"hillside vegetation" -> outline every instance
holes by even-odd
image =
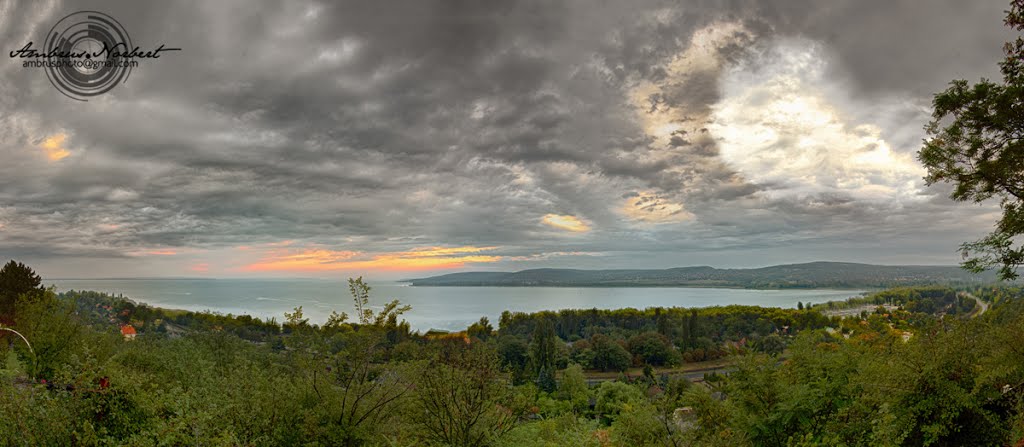
[[[0,282],[22,288],[2,290],[4,327],[19,332],[32,347],[10,333],[0,343],[0,445],[302,445],[571,446],[1008,445],[1024,440],[1024,355],[1019,342],[1024,335],[1024,293],[1012,287],[976,287],[966,290],[990,305],[980,316],[972,300],[947,287],[900,288],[857,299],[849,305],[878,304],[877,309],[845,318],[827,317],[814,308],[788,309],[730,306],[701,309],[591,310],[504,314],[496,329],[485,318],[459,333],[414,333],[399,318],[408,309],[396,302],[378,306],[361,279],[349,281],[357,315],[334,314],[324,324],[312,324],[298,308],[278,322],[248,317],[164,310],[97,293],[41,291],[36,280],[5,282],[6,268]],[[704,376],[679,373],[688,366],[714,365]],[[131,341],[122,332],[138,333]]]

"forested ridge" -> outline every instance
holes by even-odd
[[[591,270],[559,269],[534,269],[515,272],[466,272],[409,280],[413,286],[508,286],[512,287],[535,286],[564,287],[730,287],[766,289],[805,288],[851,288],[868,289],[941,283],[952,284],[979,284],[993,281],[996,277],[993,270],[977,275],[953,266],[893,266],[832,262],[814,262],[812,263],[781,265],[752,269],[719,269],[707,266],[685,267],[667,269]]]
[[[818,303],[789,309],[731,306],[694,309],[671,308],[505,313],[496,324],[484,319],[457,333],[413,333],[400,317],[408,309],[397,302],[383,303],[359,278],[349,281],[356,315],[334,314],[324,323],[309,322],[299,308],[277,320],[160,309],[105,294],[75,291],[59,294],[41,288],[38,276],[11,263],[0,272],[4,327],[21,333],[33,348],[6,330],[0,348],[0,442],[9,445],[301,445],[599,446],[898,445],[1012,445],[1024,439],[1024,352],[1018,344],[1024,335],[1024,292],[1009,286],[976,286],[964,290],[938,286],[891,289],[841,303]],[[826,315],[830,309],[864,305],[871,309],[845,318]],[[964,292],[987,302],[988,311],[981,314]]]

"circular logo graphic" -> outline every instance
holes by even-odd
[[[57,22],[46,36],[45,49],[49,55],[46,70],[47,77],[57,90],[73,99],[84,101],[91,97],[106,93],[121,83],[125,82],[130,74],[132,65],[123,60],[123,54],[134,48],[126,31],[121,24],[108,15],[93,11],[81,11],[69,15]]]

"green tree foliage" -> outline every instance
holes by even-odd
[[[596,334],[591,338],[590,342],[593,353],[591,364],[594,369],[605,371],[625,371],[631,364],[631,357],[628,351],[620,344],[608,337],[600,334]]]
[[[772,356],[777,356],[783,353],[785,346],[785,341],[779,334],[771,334],[762,338],[758,342],[758,350]]]
[[[646,337],[648,341],[669,340],[661,346],[667,350],[652,357],[652,361],[673,365],[681,361],[694,362],[718,359],[727,355],[743,339],[777,332],[788,326],[789,335],[807,329],[823,328],[830,324],[829,318],[816,311],[806,312],[792,309],[763,308],[751,306],[725,306],[697,309],[667,308],[600,310],[596,309],[551,311],[532,314],[504,312],[501,318],[499,341],[509,337],[531,337],[542,320],[552,322],[557,336],[562,339],[571,341],[571,347],[559,346],[556,364],[561,368],[570,360],[588,369],[602,368],[593,364],[595,353],[590,338],[598,334],[609,337],[626,347],[630,338],[650,332],[661,336]],[[654,345],[652,352],[662,348]],[[568,351],[567,358],[562,354],[564,350]],[[643,359],[637,358],[637,363],[643,363]]]
[[[502,314],[500,336],[530,337],[541,319],[551,321],[559,338],[571,341],[590,338],[593,334],[604,334],[623,341],[634,335],[653,331],[668,337],[683,353],[698,348],[702,348],[701,361],[705,357],[714,358],[721,343],[729,341],[736,341],[754,334],[767,335],[788,326],[791,332],[797,332],[807,329],[819,329],[830,325],[830,320],[819,312],[802,312],[795,309],[786,309],[731,305],[696,309],[674,308],[627,309],[605,310],[596,309],[570,310],[532,314],[506,312]],[[708,353],[708,347],[716,352]]]
[[[599,421],[594,419],[580,418],[569,413],[561,416],[548,419],[543,419],[525,424],[521,424],[497,441],[496,445],[502,447],[560,447],[564,446],[583,447],[600,447],[607,444],[599,435],[601,427]]]
[[[395,345],[389,335],[397,328],[396,318],[410,308],[395,300],[386,305],[380,312],[374,312],[369,306],[369,287],[360,278],[348,281],[361,324],[358,331],[347,331],[346,315],[333,313],[324,328],[313,327],[304,316],[301,306],[285,316],[286,347],[299,376],[308,387],[303,387],[312,406],[316,420],[329,421],[331,429],[320,433],[321,439],[332,444],[352,445],[361,443],[370,437],[371,427],[377,427],[394,417],[394,410],[401,400],[415,385],[401,365],[390,366],[382,361],[389,348]]]
[[[1024,295],[1018,291],[1014,300],[1005,300],[979,318],[928,317],[906,326],[913,334],[907,341],[892,329],[892,316],[872,312],[865,321],[854,317],[843,321],[844,336],[823,331],[805,331],[791,342],[787,360],[782,363],[769,357],[749,355],[738,359],[728,376],[708,383],[725,400],[716,400],[696,391],[685,392],[681,402],[693,409],[694,423],[687,437],[700,445],[888,445],[926,446],[957,445],[1011,445],[1024,438],[1020,385],[1024,384],[1024,353],[1013,340],[1019,339],[1024,321]],[[974,291],[984,299],[1005,295],[1005,289],[998,293],[982,290]]]
[[[979,272],[991,267],[998,267],[1000,278],[1011,279],[1017,278],[1016,267],[1024,263],[1024,245],[1021,240],[1024,229],[1024,123],[1024,37],[1004,45],[1006,57],[1000,64],[1003,80],[1000,84],[984,79],[973,85],[964,80],[953,81],[949,88],[935,96],[933,102],[933,120],[926,128],[929,138],[919,153],[919,158],[928,170],[927,183],[950,182],[955,186],[950,198],[959,201],[982,202],[992,198],[999,198],[1003,214],[994,231],[978,241],[961,245],[966,259],[963,267]],[[1024,0],[1013,0],[1004,23],[1012,29],[1024,32]]]
[[[643,392],[636,386],[621,382],[604,381],[595,389],[596,401],[595,409],[602,417],[608,421],[613,421],[624,411],[628,411],[629,409],[645,399]]]
[[[44,292],[41,277],[31,268],[19,262],[11,260],[0,269],[0,324],[14,325],[15,321],[15,313],[18,300],[23,295],[39,295]]]
[[[478,339],[482,341],[488,341],[494,332],[494,328],[490,323],[488,318],[486,316],[481,318],[478,322],[474,323],[467,328],[467,336]]]
[[[358,323],[363,325],[382,326],[389,323],[394,324],[401,315],[412,308],[408,305],[403,305],[397,300],[393,300],[387,303],[380,311],[375,313],[369,306],[369,295],[372,288],[363,281],[362,277],[348,280],[350,293],[353,297]],[[346,317],[342,313],[338,318],[343,321]]]
[[[489,444],[512,428],[522,412],[522,406],[502,376],[498,356],[493,350],[484,345],[475,344],[467,347],[457,341],[446,345],[419,377],[416,389],[416,407],[415,418],[423,428],[428,439],[444,445],[463,447],[483,446]]]
[[[678,364],[681,360],[681,356],[672,346],[667,337],[657,332],[649,331],[631,337],[628,341],[628,348],[630,353],[643,364],[658,366],[670,366]]]
[[[611,425],[613,439],[617,445],[630,446],[651,446],[672,445],[670,435],[664,431],[664,426],[659,419],[659,415],[654,405],[643,399],[638,399],[624,406]]]
[[[573,412],[579,414],[583,413],[587,408],[591,395],[588,385],[581,366],[577,364],[572,364],[563,371],[561,380],[558,385],[557,396],[560,400],[569,402]]]
[[[684,397],[691,386],[690,382],[684,379],[671,379],[663,387],[655,385],[647,389],[648,399],[634,399],[623,405],[622,410],[611,425],[613,439],[617,441],[618,445],[678,447],[691,444],[692,440],[687,434],[692,425],[688,424],[678,412],[685,406]]]
[[[21,295],[15,308],[18,316],[18,330],[32,343],[32,352],[28,352],[20,344],[16,345],[22,359],[30,366],[29,370],[32,376],[52,377],[68,354],[75,349],[78,342],[81,326],[73,317],[74,306],[66,301],[59,301],[51,291],[45,291],[38,295]]]
[[[368,437],[367,433],[392,419],[401,399],[413,388],[414,383],[398,365],[391,366],[377,362],[382,349],[380,335],[372,333],[354,333],[348,339],[344,349],[332,357],[328,378],[331,386],[323,399],[324,407],[329,410],[331,418],[340,429],[338,440],[348,443]]]
[[[692,387],[680,398],[688,413],[685,420],[679,421],[685,424],[685,437],[690,441],[691,445],[728,446],[749,445],[744,433],[733,431],[730,426],[731,418],[730,408],[724,401],[713,396],[711,391],[703,387]]]
[[[556,358],[558,354],[558,338],[551,324],[545,319],[541,319],[534,330],[530,348],[530,355],[531,369],[535,383],[541,390],[549,393],[554,391],[556,386],[555,375],[556,369]]]
[[[947,327],[938,326],[924,333],[911,345],[898,347],[892,367],[880,367],[869,376],[888,388],[886,400],[892,403],[890,415],[883,433],[906,445],[996,445],[1005,435],[1005,429],[985,402],[987,397],[996,397],[995,390],[977,389],[977,366],[980,353],[973,348],[977,342],[964,328],[958,330]]]
[[[1018,445],[1024,436],[1024,289],[988,286],[964,289],[990,306],[984,314],[960,312],[965,302],[954,288],[892,289],[856,299],[858,304],[888,305],[861,315],[825,320],[830,327],[813,329],[821,317],[814,308],[803,311],[741,307],[691,310],[544,313],[503,318],[513,329],[494,331],[486,343],[478,337],[436,337],[405,332],[402,325],[373,313],[364,325],[335,313],[323,326],[309,320],[300,308],[288,313],[282,324],[245,317],[155,309],[115,297],[85,292],[22,294],[16,308],[22,330],[41,348],[38,359],[18,346],[0,361],[0,441],[15,445],[320,445],[629,446]],[[644,376],[587,372],[581,364],[563,370],[555,392],[543,392],[527,378],[521,386],[512,385],[510,371],[546,357],[559,368],[561,350],[539,349],[561,333],[587,333],[573,342],[573,354],[615,371],[630,366],[629,344],[639,354],[648,343],[693,336],[686,353],[732,345],[727,374],[708,374],[701,385],[691,384],[678,372],[645,364]],[[764,354],[768,340],[783,341],[788,348],[783,359]],[[141,331],[134,341],[123,340],[117,328],[128,321]],[[529,327],[535,344],[518,333],[522,327]],[[758,349],[742,349],[740,334]],[[772,330],[788,323],[791,331]]]
[[[518,385],[526,382],[527,370],[530,361],[529,352],[529,346],[526,341],[519,337],[513,336],[503,336],[498,339],[497,346],[497,351],[503,368],[510,372],[514,383]]]

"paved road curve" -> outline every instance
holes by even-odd
[[[975,318],[985,313],[989,309],[989,304],[983,301],[972,294],[965,292],[960,292],[960,296],[963,296],[971,298],[975,300],[980,310],[973,314],[970,318]]]

